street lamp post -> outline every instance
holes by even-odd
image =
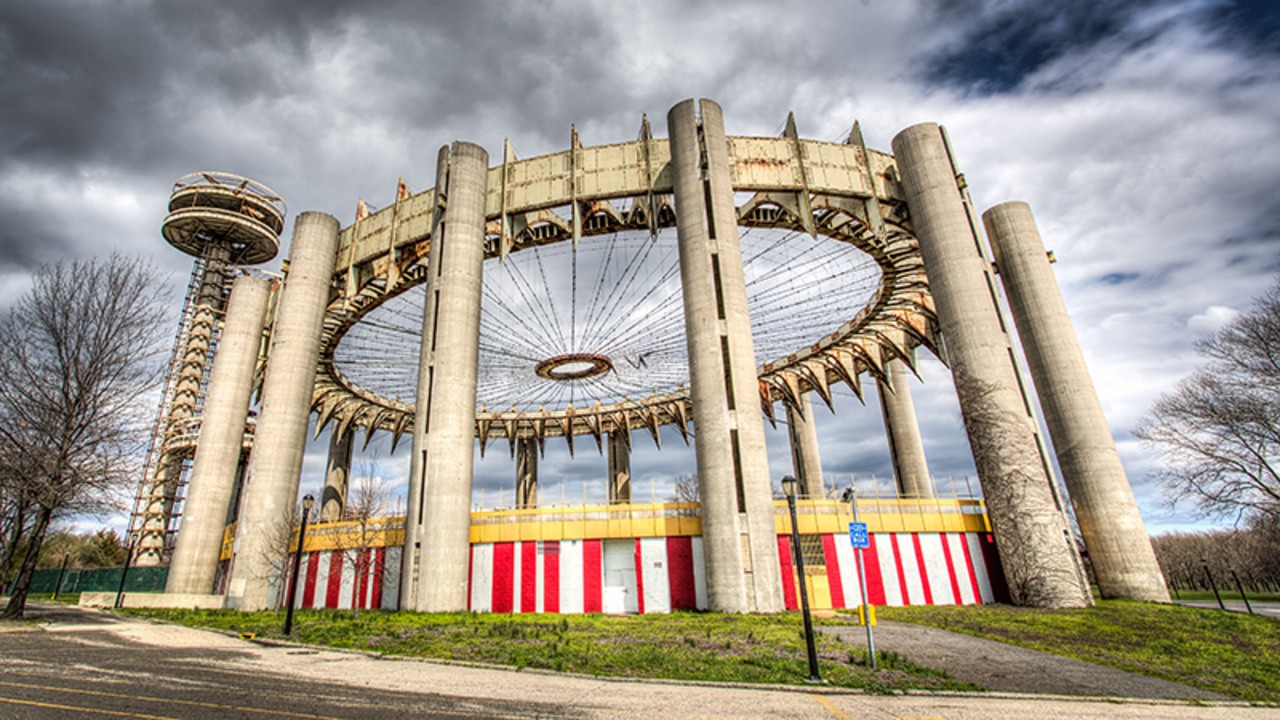
[[[798,571],[801,602],[809,668],[809,675],[805,680],[814,683],[822,682],[818,666],[816,650],[806,583],[803,555],[800,544],[797,521],[796,502],[797,481],[792,475],[787,475],[780,481],[787,499],[791,523],[791,539],[794,559]]]
[[[138,533],[130,533],[127,548],[125,562],[113,607],[117,609],[122,608],[124,592],[127,578],[138,537]]]
[[[300,567],[303,555],[303,548],[309,515],[314,503],[314,496],[305,494],[302,501],[302,514],[288,597],[285,622],[283,633],[287,636],[291,635],[293,622],[293,618]]]

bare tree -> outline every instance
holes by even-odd
[[[53,264],[37,270],[32,287],[0,322],[0,473],[29,500],[29,524],[23,531],[27,549],[11,591],[10,601],[0,618],[21,618],[31,577],[50,522],[61,515],[102,511],[116,502],[114,492],[136,480],[146,439],[151,404],[140,402],[140,397],[158,387],[163,369],[160,363],[162,322],[168,294],[153,266],[142,260],[113,255],[104,261],[92,260]]]
[[[1207,515],[1280,520],[1280,280],[1247,312],[1238,316],[1214,336],[1198,344],[1197,350],[1208,361],[1155,404],[1134,434],[1162,450],[1160,476],[1172,502],[1190,498]]]
[[[385,532],[383,525],[389,509],[389,495],[382,479],[377,473],[377,458],[375,453],[373,458],[360,463],[357,476],[349,490],[343,516],[346,524],[342,545],[344,552],[344,563],[350,566],[353,571],[353,592],[358,595],[361,575],[370,574],[369,562],[370,550],[378,545]],[[352,602],[353,616],[358,618],[362,598],[357,596]]]

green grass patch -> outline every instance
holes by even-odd
[[[1217,602],[1213,592],[1197,590],[1193,591],[1181,590],[1175,595],[1171,592],[1171,598],[1177,600]],[[1246,591],[1246,596],[1250,602],[1280,602],[1280,593],[1255,593]],[[1220,588],[1220,594],[1223,602],[1241,602],[1242,598],[1233,586],[1230,591]]]
[[[921,624],[983,637],[1165,679],[1251,701],[1280,701],[1280,622],[1246,614],[1162,604],[1106,600],[1089,609],[1045,610],[997,605],[957,607],[927,607],[877,608],[879,618]]]
[[[637,616],[506,614],[429,614],[365,611],[355,620],[349,611],[306,610],[295,613],[293,640],[308,644],[373,651],[395,655],[496,664],[607,676],[658,678],[751,683],[800,684],[808,673],[802,622],[798,615],[759,616],[700,613]],[[880,692],[917,689],[976,690],[980,688],[890,654],[877,654],[879,669],[871,670],[864,650],[853,648],[832,637],[818,636],[820,671],[830,685]],[[256,612],[130,609],[130,615],[269,638],[282,638],[283,612]]]

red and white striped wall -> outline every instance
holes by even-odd
[[[866,577],[868,602],[874,606],[989,604],[997,599],[988,568],[994,559],[995,547],[988,533],[921,533],[876,533],[871,535],[871,545],[861,553]],[[855,552],[846,535],[822,535],[828,597],[811,598],[819,607],[852,608],[861,604],[860,575]],[[794,578],[790,536],[778,536],[778,546],[783,578]],[[786,605],[790,610],[798,607],[797,591],[794,582],[783,582]],[[814,583],[816,592],[822,592],[822,584]]]
[[[521,613],[661,613],[685,609],[706,609],[707,599],[701,537],[674,537],[478,543],[471,545],[469,610],[480,612]],[[989,603],[1006,597],[993,541],[988,533],[923,533],[872,533],[871,546],[862,552],[866,572],[868,601],[874,605],[941,605]],[[302,608],[398,608],[401,547],[367,549],[358,564],[355,550],[315,551],[304,555],[296,606]],[[857,559],[846,535],[822,535],[825,577],[810,567],[810,600],[815,608],[853,608],[862,602]],[[798,607],[790,537],[779,535],[778,546],[787,608]]]
[[[294,607],[302,608],[353,609],[396,609],[398,605],[401,547],[389,547],[358,550],[330,550],[305,553],[299,577],[299,587]]]
[[[673,610],[705,608],[707,603],[701,537],[661,537],[657,538],[503,542],[471,545],[470,609],[477,612],[618,613],[661,613]]]

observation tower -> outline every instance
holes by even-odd
[[[277,255],[286,212],[285,204],[273,190],[254,180],[229,173],[213,171],[188,173],[175,183],[169,202],[169,212],[162,225],[162,235],[171,245],[195,258],[172,354],[168,378],[150,446],[145,472],[135,497],[129,529],[135,545],[137,565],[163,565],[172,546],[170,535],[181,512],[181,499],[196,446],[205,391],[221,331],[233,268],[269,262]]]

